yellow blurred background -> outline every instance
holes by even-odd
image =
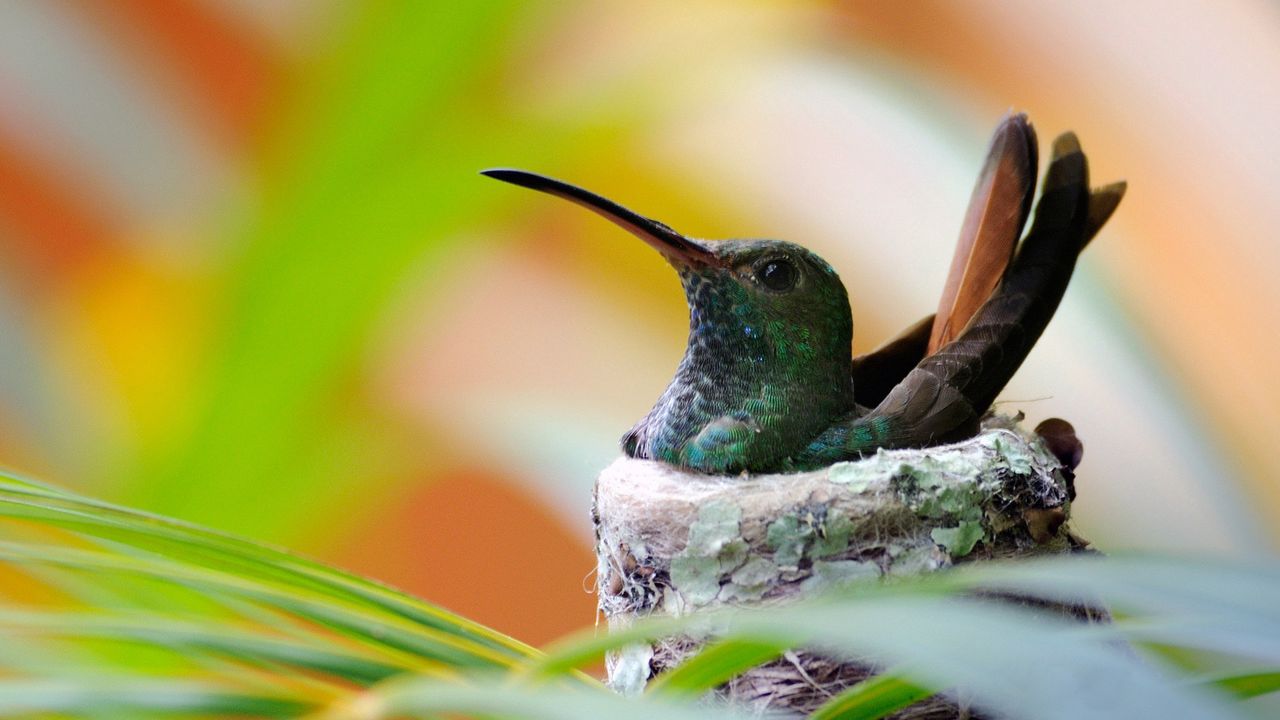
[[[687,316],[675,276],[650,249],[579,208],[481,178],[479,168],[516,165],[576,182],[698,237],[769,236],[801,242],[834,263],[851,291],[857,351],[867,350],[935,307],[988,132],[1009,107],[1028,112],[1044,141],[1074,128],[1090,155],[1095,183],[1128,179],[1129,197],[1084,258],[1057,318],[1003,397],[1005,410],[1069,418],[1085,443],[1075,527],[1101,547],[1244,553],[1273,552],[1280,542],[1280,461],[1269,434],[1280,425],[1279,273],[1280,269],[1280,5],[1258,1],[1085,3],[399,2],[343,3],[330,0],[17,0],[0,6],[0,463],[99,496],[288,546],[390,582],[536,644],[592,621],[589,507],[593,475],[617,454],[617,439],[657,398],[683,350]]]

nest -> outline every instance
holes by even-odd
[[[918,450],[879,451],[876,455],[802,474],[711,476],[686,472],[658,462],[621,458],[604,470],[597,479],[594,508],[600,608],[612,626],[624,626],[647,615],[677,615],[732,606],[759,606],[791,601],[857,579],[925,573],[970,561],[1080,550],[1086,544],[1068,531],[1071,472],[1041,441],[1006,418],[995,418],[977,436],[961,443]],[[718,690],[729,702],[760,712],[807,713],[833,695],[875,672],[868,666],[797,651],[737,677]],[[651,677],[679,664],[701,646],[688,638],[667,638],[648,647],[636,647],[614,656],[608,664],[610,683],[621,692],[638,692]],[[901,712],[903,718],[959,717],[965,713],[954,701],[934,699]]]

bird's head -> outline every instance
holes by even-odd
[[[846,290],[833,268],[821,257],[801,246],[780,240],[746,239],[707,241],[684,236],[664,224],[639,215],[603,197],[564,182],[525,171],[498,169],[483,171],[489,177],[561,197],[600,214],[655,248],[679,272],[691,313],[692,329],[723,337],[738,336],[762,339],[772,347],[772,355],[758,362],[789,362],[819,354],[834,354],[848,362],[852,325]]]
[[[798,437],[852,408],[851,353],[852,320],[846,290],[832,267],[818,255],[796,244],[778,240],[746,239],[707,241],[684,236],[664,224],[638,214],[594,193],[558,180],[520,170],[498,169],[483,171],[489,177],[561,197],[602,215],[656,249],[679,273],[690,310],[689,345],[672,384],[638,429],[648,423],[679,436],[693,436],[704,421],[741,414],[768,419],[776,432]]]

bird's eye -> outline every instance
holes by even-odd
[[[798,270],[789,260],[779,258],[765,261],[756,267],[756,274],[761,283],[771,290],[778,292],[784,292],[793,288],[798,278]]]

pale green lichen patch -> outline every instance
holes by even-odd
[[[852,560],[824,561],[819,560],[813,563],[812,575],[801,582],[801,590],[806,593],[818,591],[866,579],[874,578],[880,575],[879,567],[875,563]]]
[[[698,519],[690,525],[686,547],[672,558],[670,569],[671,582],[687,603],[697,606],[709,603],[716,598],[720,591],[721,578],[745,563],[750,547],[740,536],[739,524],[741,516],[741,509],[725,500],[707,504],[699,510]]]
[[[1020,442],[1016,443],[1010,442],[999,433],[992,433],[987,435],[980,436],[980,442],[990,448],[1004,463],[1011,472],[1021,475],[1031,474],[1036,463],[1030,445]]]
[[[806,511],[803,516],[798,514],[788,514],[769,524],[766,534],[766,542],[774,553],[773,562],[781,568],[797,568],[803,558],[808,557],[812,559],[823,558],[843,553],[849,548],[851,536],[855,529],[855,524],[841,509],[837,508],[827,512],[823,509]]]
[[[934,487],[933,492],[924,494],[915,501],[915,511],[922,517],[933,520],[952,518],[963,520],[978,520],[982,515],[982,504],[990,497],[992,488],[984,487],[982,483],[975,480]]]
[[[952,557],[962,557],[970,553],[978,541],[983,539],[984,531],[981,522],[971,520],[961,521],[957,527],[949,528],[936,528],[931,531],[931,537],[935,543],[944,547]]]
[[[847,486],[848,490],[855,493],[864,492],[870,488],[874,476],[866,472],[865,465],[860,462],[846,462],[835,463],[827,471],[827,479],[831,482]]]
[[[939,550],[936,541],[930,543],[908,547],[894,545],[889,548],[889,561],[888,574],[898,576],[914,576],[922,573],[935,571],[949,564],[949,559],[947,555]]]
[[[779,567],[796,568],[803,556],[806,546],[815,533],[812,525],[801,521],[797,515],[789,514],[781,517],[769,525],[766,534],[766,540],[769,546],[774,552],[774,561]]]
[[[774,563],[763,557],[755,557],[750,560],[732,574],[731,581],[735,584],[743,587],[750,588],[764,585],[777,578],[779,572],[777,567]]]
[[[724,545],[731,542],[739,537],[739,524],[741,517],[741,510],[738,506],[726,501],[714,501],[705,505],[699,510],[698,519],[689,526],[688,539],[686,545],[686,552],[707,556],[716,554]]]
[[[850,537],[854,529],[854,523],[839,508],[828,513],[820,527],[820,532],[815,533],[812,549],[810,555],[814,558],[822,558],[840,554],[848,550]]]
[[[719,570],[721,574],[730,572],[745,562],[750,551],[750,547],[745,540],[739,538],[724,544],[717,556],[719,563]]]
[[[672,584],[677,588],[685,601],[693,605],[706,604],[715,598],[719,591],[719,561],[715,558],[681,555],[672,558],[670,571]]]
[[[1011,524],[997,512],[989,513],[983,509],[1011,504],[1017,494],[1030,493],[1047,498],[1066,494],[1061,488],[1043,486],[1044,480],[1061,486],[1061,480],[1052,474],[1056,463],[1037,443],[1026,442],[1013,430],[990,430],[979,436],[974,443],[986,451],[981,453],[937,451],[925,456],[900,461],[892,484],[904,503],[921,518],[940,527],[931,531],[931,537],[954,558],[967,556],[977,543]],[[1026,484],[1011,482],[1012,478],[1026,478]],[[1017,504],[1024,504],[1031,498],[1019,497]]]
[[[753,557],[731,574],[729,583],[722,588],[720,598],[726,601],[748,601],[760,599],[779,577],[779,567],[764,557]]]

